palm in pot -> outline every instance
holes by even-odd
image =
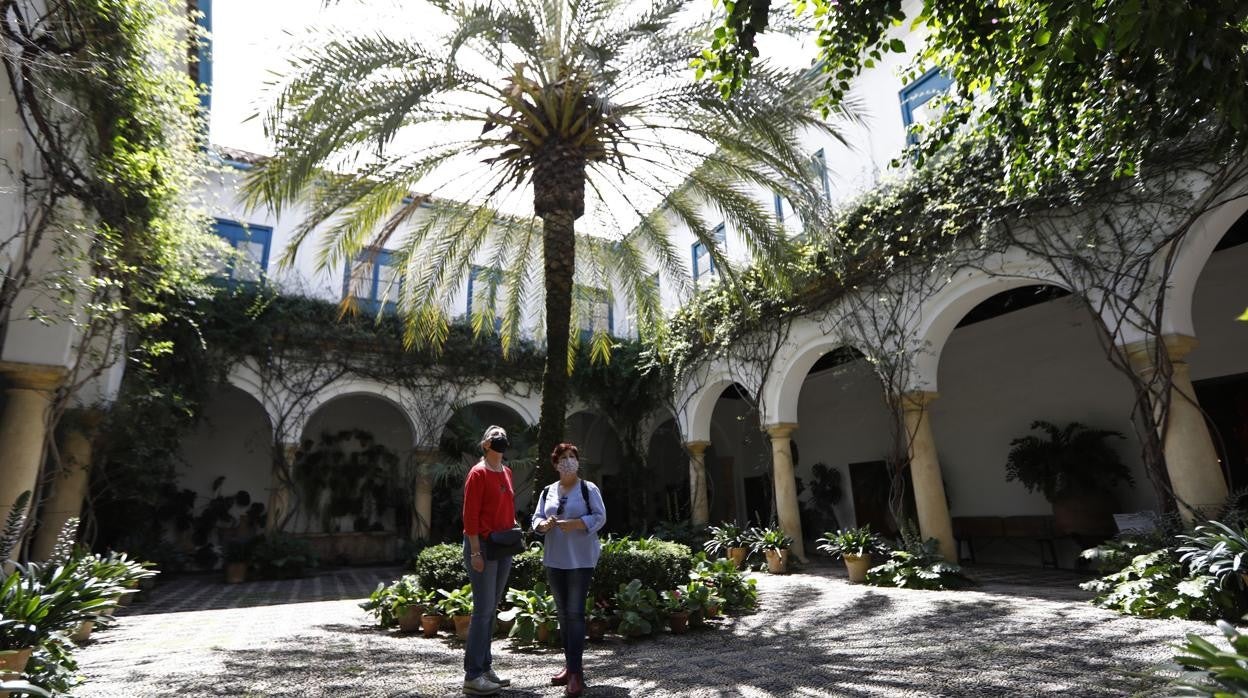
[[[877,536],[869,530],[869,526],[845,529],[825,533],[817,542],[819,550],[830,555],[841,557],[845,562],[850,582],[855,584],[865,582],[868,569],[871,565],[871,555],[882,547]]]

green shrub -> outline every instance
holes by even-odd
[[[511,604],[510,609],[498,615],[501,621],[515,621],[508,635],[521,643],[527,644],[536,641],[539,627],[544,626],[550,627],[557,624],[557,608],[553,595],[549,594],[545,584],[540,582],[529,590],[518,588],[510,588],[506,595],[507,602]]]
[[[734,564],[731,560],[724,559],[710,560],[702,553],[695,558],[695,566],[691,574],[691,578],[714,588],[719,596],[723,598],[725,611],[752,611],[757,605],[758,596],[756,580],[745,576]]]
[[[659,606],[659,598],[653,589],[644,587],[640,580],[634,579],[627,583],[620,584],[614,594],[615,612],[619,621],[618,629],[621,634],[627,637],[634,637],[651,634],[655,628],[660,627]]]
[[[422,550],[416,558],[413,569],[420,587],[427,589],[457,589],[470,582],[464,564],[462,544],[447,543],[428,547]]]
[[[636,578],[645,589],[668,590],[683,586],[688,580],[694,561],[690,546],[650,538],[636,539],[626,538],[610,539],[603,543],[601,556],[591,582],[590,593],[595,599],[607,598]]]
[[[1135,557],[1127,567],[1116,573],[1079,585],[1082,589],[1096,593],[1093,603],[1099,606],[1132,615],[1157,618],[1180,618],[1200,620],[1235,617],[1238,606],[1236,596],[1222,588],[1215,577],[1203,574],[1189,575],[1173,550],[1163,549]]]
[[[934,590],[955,589],[973,585],[974,581],[965,575],[958,565],[945,561],[939,552],[939,544],[936,539],[930,538],[921,542],[916,539],[909,539],[903,543],[904,548],[890,551],[888,561],[867,571],[866,583],[877,586]]]
[[[251,566],[263,579],[288,579],[306,576],[309,569],[316,567],[318,563],[317,557],[310,543],[304,539],[281,533],[268,533],[257,537],[252,541],[250,554]]]
[[[546,581],[546,573],[543,561],[543,550],[540,545],[535,545],[512,558],[512,566],[507,585],[518,589],[527,590],[534,589],[540,584],[544,585]]]
[[[436,591],[421,589],[414,575],[406,575],[388,585],[380,582],[368,599],[358,604],[361,608],[377,619],[379,626],[385,628],[398,626],[400,617],[410,607],[421,607],[422,611],[435,605],[437,598]]]
[[[1203,696],[1209,698],[1248,696],[1248,637],[1240,633],[1230,623],[1220,620],[1216,624],[1226,638],[1230,646],[1228,650],[1223,650],[1196,634],[1188,634],[1186,642],[1178,646],[1181,653],[1173,659],[1184,670],[1183,674],[1171,682],[1171,686],[1182,690],[1176,695],[1193,696]]]

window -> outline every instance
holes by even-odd
[[[196,51],[195,59],[190,66],[191,78],[200,90],[200,99],[201,107],[206,117],[209,112],[211,105],[211,90],[213,82],[212,59],[211,53],[212,47],[211,41],[212,23],[212,0],[194,0],[194,8],[198,10],[200,14],[197,19],[198,26],[203,33]]]
[[[824,149],[819,149],[811,158],[811,163],[812,172],[819,180],[821,184],[825,199],[831,199],[829,174]]]
[[[701,241],[695,241],[692,247],[692,270],[695,283],[705,276],[716,274],[714,261],[707,246]],[[721,255],[726,249],[726,235],[725,224],[721,223],[712,230],[711,236],[719,246]]]
[[[494,331],[497,332],[501,331],[501,319],[497,312],[497,289],[501,279],[501,271],[497,268],[489,268],[478,265],[472,265],[469,275],[467,289],[466,316],[471,323],[475,299],[479,294],[482,301],[495,310]]]
[[[773,191],[775,215],[778,223],[783,224],[785,219],[784,212],[784,203],[782,195],[777,191]]]
[[[939,116],[939,106],[930,104],[933,99],[946,93],[953,81],[937,69],[933,69],[902,89],[900,93],[900,101],[904,125],[907,131],[907,140],[912,144],[918,141],[911,129],[913,125],[925,123]]]
[[[224,239],[237,253],[217,261],[216,275],[230,282],[254,283],[263,280],[267,266],[273,229],[263,226],[244,225],[237,222],[217,219],[214,225],[216,234]]]
[[[576,291],[578,306],[578,327],[581,333],[582,341],[586,341],[590,337],[596,333],[603,332],[610,334],[614,334],[613,311],[608,294],[604,289],[578,286]]]
[[[393,251],[369,249],[361,252],[353,263],[349,265],[344,282],[344,298],[354,298],[361,310],[371,313],[384,312],[393,312],[397,306],[397,301],[402,285],[402,270],[397,266],[398,260]]]

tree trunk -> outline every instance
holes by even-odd
[[[546,326],[547,355],[544,373],[537,451],[537,479],[539,483],[548,482],[552,477],[548,464],[550,456],[557,444],[563,441],[567,408],[569,345],[575,251],[574,220],[573,212],[567,210],[552,212],[543,217]]]
[[[534,211],[543,221],[543,243],[547,350],[538,438],[536,480],[540,484],[552,481],[555,475],[548,466],[551,453],[564,438],[569,380],[569,339],[575,264],[575,220],[583,215],[586,178],[586,158],[575,146],[552,139],[536,159],[533,173]]]

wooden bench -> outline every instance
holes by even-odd
[[[1033,540],[1038,544],[1042,566],[1058,567],[1055,544],[1057,535],[1053,516],[1015,516],[999,517],[991,516],[953,517],[952,522],[954,536],[958,546],[959,557],[972,563],[976,561],[974,544],[976,539],[997,538],[1020,540]],[[967,552],[966,556],[961,555],[964,544]]]

